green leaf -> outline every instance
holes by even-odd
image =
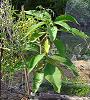
[[[31,26],[28,30],[28,32],[27,32],[25,37],[21,39],[24,39],[25,38],[33,32],[39,27],[45,24],[44,22],[39,22],[39,23]]]
[[[44,46],[45,53],[48,54],[50,47],[50,45],[48,39],[46,39]]]
[[[62,16],[58,16],[55,21],[68,21],[73,22],[79,24],[75,18],[73,16],[69,15],[60,15]]]
[[[85,32],[79,31],[79,30],[75,28],[71,28],[70,32],[74,35],[78,36],[84,39],[90,38],[84,33]]]
[[[46,21],[48,21],[46,20],[51,21],[51,17],[49,13],[44,10],[42,11],[30,10],[29,11],[25,11],[26,14],[33,16],[38,20]]]
[[[29,69],[29,73],[32,71],[39,62],[44,56],[46,54],[39,54],[39,55],[32,57],[29,64],[28,65]]]
[[[69,69],[77,76],[78,74],[76,67],[71,61],[69,58],[65,58],[60,56],[61,55],[54,55],[50,57],[52,59],[59,62],[60,64],[64,65]]]
[[[56,47],[59,52],[60,56],[66,56],[66,51],[65,47],[63,43],[60,39],[56,39],[54,42],[54,43]]]
[[[45,34],[45,32],[41,32],[37,33],[36,32],[32,34],[30,38],[31,43],[32,42],[35,42],[38,38]]]
[[[51,27],[48,27],[48,31],[51,41],[54,41],[56,39],[57,33],[57,27],[55,26]]]
[[[38,90],[40,86],[43,81],[44,75],[44,73],[36,72],[33,79],[33,84],[32,89],[33,93],[36,93]]]
[[[68,31],[72,28],[66,23],[62,21],[55,21],[54,23],[61,26],[67,30]]]
[[[67,61],[67,59],[58,55],[54,55],[49,57],[54,60],[59,61],[59,63],[63,64],[63,63]]]
[[[44,71],[45,77],[45,79],[49,81],[53,86],[55,91],[59,93],[60,93],[61,83],[61,74],[60,70],[56,67],[50,64],[47,64]]]

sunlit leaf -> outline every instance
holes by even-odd
[[[44,49],[46,54],[48,54],[50,48],[50,44],[48,39],[47,38],[44,44]]]
[[[55,21],[68,21],[73,22],[79,24],[77,21],[73,16],[69,15],[61,15],[57,17]]]
[[[63,21],[55,21],[54,23],[61,26],[67,30],[68,32],[71,28],[68,24]]]
[[[44,71],[45,77],[45,79],[49,81],[53,86],[55,91],[59,93],[60,93],[61,83],[61,73],[59,69],[57,67],[50,64],[47,64]]]
[[[32,71],[39,62],[44,56],[46,54],[39,54],[39,55],[32,57],[29,64],[28,65],[29,69],[29,73]]]
[[[79,30],[75,28],[71,28],[70,32],[74,35],[78,36],[84,39],[90,38],[84,33],[85,32],[79,31]]]
[[[44,73],[36,72],[33,79],[33,84],[32,89],[33,93],[36,93],[40,86],[43,81],[44,75]]]
[[[54,55],[49,58],[54,59],[52,60],[57,61],[61,64],[64,65],[69,69],[76,75],[78,75],[78,73],[76,67],[71,61],[69,58],[65,58],[60,56],[61,55]]]
[[[51,27],[48,27],[48,31],[51,41],[54,41],[56,39],[57,33],[57,27],[55,26]]]

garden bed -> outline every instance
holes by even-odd
[[[77,93],[80,94],[81,93],[85,95],[85,93],[88,92],[87,90],[86,92],[84,91],[82,91],[88,88],[85,88],[85,84],[81,89],[81,91],[77,91],[81,88],[77,86],[76,87],[69,83],[70,84],[65,84],[65,82],[63,86],[62,84],[62,87],[61,94],[57,94],[54,92],[52,90],[45,93],[46,92],[38,92],[37,96],[33,96],[33,100],[90,100],[90,95],[89,93],[86,97],[84,96],[79,97],[81,96],[75,96],[77,95],[72,93],[75,92],[77,90],[76,94]],[[25,91],[24,90],[19,88],[20,87],[10,87],[6,84],[2,82],[1,96],[1,100],[29,100],[24,98],[29,98],[27,97],[29,96],[25,95]],[[70,90],[72,89],[74,90],[74,89],[75,87],[75,91]],[[64,88],[65,90],[66,91],[63,90]]]
[[[57,93],[53,92],[53,89],[51,85],[47,83],[42,84],[38,92],[37,96],[34,97],[34,100],[38,100],[36,99],[43,100],[90,100],[90,89],[88,87],[90,87],[89,85],[87,86],[87,84],[75,83],[73,80],[73,83],[69,81],[70,82],[64,82],[62,83],[61,94],[55,94]],[[26,97],[28,96],[25,93],[24,86],[26,85],[22,82],[22,78],[23,74],[22,72],[18,72],[16,73],[15,74],[14,79],[12,81],[12,85],[6,84],[6,82],[4,81],[2,81],[1,88],[1,100],[21,100],[21,98]],[[84,64],[82,63],[80,62],[82,61],[78,61],[74,63],[78,63],[79,64],[77,65],[80,70],[81,67],[79,65],[83,65],[84,67],[83,66],[84,72],[83,74],[89,72],[89,71],[85,65],[84,66],[85,62],[84,60]],[[89,81],[90,80],[88,76],[88,80],[87,82],[89,82]],[[89,65],[87,65],[88,66],[89,69]],[[87,74],[83,75],[84,76]],[[82,69],[81,71],[83,71]]]

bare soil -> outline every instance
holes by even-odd
[[[24,80],[22,83],[22,77],[24,77],[23,73],[21,72],[17,72],[14,77],[14,78],[11,83],[7,84],[5,81],[1,81],[1,100],[31,100],[26,98],[28,97],[25,95],[25,88],[23,82],[24,84]],[[86,61],[82,60],[78,61],[74,61],[72,62],[76,65],[80,75],[80,80],[82,80],[88,83],[89,85],[90,83],[90,60]],[[54,97],[52,98],[53,93],[52,96],[51,93],[49,96],[48,92],[47,94],[44,95],[48,95],[47,98],[51,95],[51,96],[51,98],[47,99],[44,98],[43,98],[42,94],[41,97],[39,99],[35,99],[35,98],[32,100],[90,100],[90,97],[81,97],[73,96],[73,97],[65,95],[60,96],[60,98],[58,98],[54,99]],[[66,71],[66,75],[69,77],[72,77],[72,73],[71,73],[68,71]],[[41,98],[43,99],[40,99]]]

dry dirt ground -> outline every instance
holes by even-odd
[[[82,60],[78,61],[73,61],[73,62],[76,66],[78,70],[80,76],[80,80],[84,80],[85,81],[89,84],[90,84],[90,60],[86,61]]]
[[[22,100],[20,99],[24,96],[24,91],[23,86],[21,89],[20,85],[22,80],[22,73],[17,74],[19,73],[17,73],[14,78],[13,83],[11,86],[2,81],[1,88],[1,99],[0,100]],[[72,62],[76,65],[80,75],[79,79],[80,77],[80,80],[83,80],[89,84],[90,84],[90,60],[86,61],[82,60],[78,61],[74,61]],[[55,99],[58,100],[90,100],[90,97],[78,97],[74,96],[74,97],[67,96],[63,96],[63,99]],[[70,74],[72,76],[70,72],[69,74],[67,70],[66,72],[66,75],[70,77]],[[25,99],[21,99],[23,100],[28,100],[24,98]],[[38,100],[36,99],[35,99],[33,100]],[[51,99],[49,100],[54,100],[52,99]]]

